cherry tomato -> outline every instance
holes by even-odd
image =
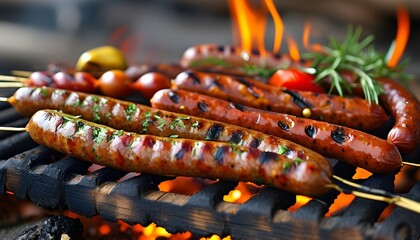
[[[93,93],[96,91],[97,85],[97,81],[91,74],[84,72],[76,72],[74,75],[70,73],[62,71],[60,71],[53,75],[54,83],[55,83],[55,87],[62,89],[77,91],[79,91],[87,93]]]
[[[47,71],[34,71],[36,72],[32,72],[28,79],[28,83],[27,81],[28,86],[35,86],[39,87],[46,86],[50,86],[50,87],[54,85],[54,80],[53,82],[52,74]]]
[[[107,96],[118,98],[126,97],[131,91],[131,86],[132,82],[127,76],[124,72],[123,70],[108,70],[110,71],[106,71],[102,76],[101,75],[99,88],[101,92],[101,93]]]
[[[140,77],[138,80],[133,83],[132,88],[140,92],[140,94],[144,97],[148,99],[152,98],[154,94],[158,91],[162,89],[169,88],[171,87],[171,83],[169,78],[166,76],[160,73],[156,72],[149,72]]]
[[[315,76],[310,74],[305,73],[297,69],[287,69],[283,70],[279,69],[268,79],[268,84],[275,86],[283,87],[288,89],[305,91],[309,91],[321,93],[325,92],[322,88],[313,82]]]

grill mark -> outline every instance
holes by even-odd
[[[242,132],[238,131],[234,131],[236,132],[233,132],[230,138],[229,142],[233,144],[239,144],[241,141],[243,136]]]
[[[219,45],[217,48],[218,51],[220,52],[224,52],[225,48],[223,45]]]
[[[331,136],[334,141],[340,144],[344,144],[348,139],[349,141],[350,136],[348,135],[343,127],[337,127],[336,129],[331,132]]]
[[[223,89],[223,87],[218,80],[219,79],[213,79],[212,83],[210,84],[213,86],[215,86],[220,89]]]
[[[243,112],[247,109],[244,108],[246,107],[240,104],[231,102],[230,105],[234,108],[240,110],[242,112]]]
[[[282,90],[282,91],[288,94],[292,97],[293,102],[298,106],[303,109],[306,108],[310,108],[310,110],[313,106],[309,103],[305,101],[303,97],[296,92],[286,89]]]
[[[198,102],[197,105],[200,111],[203,113],[207,112],[208,108],[208,105],[206,103],[202,102]]]
[[[255,138],[254,137],[249,145],[251,148],[258,148],[262,141],[259,139]]]
[[[193,71],[189,70],[187,71],[186,72],[186,73],[189,79],[190,78],[193,82],[193,83],[197,85],[202,83],[200,81],[200,80]]]
[[[280,128],[286,131],[290,130],[290,126],[286,123],[284,123],[280,121],[277,122],[277,123]]]
[[[175,155],[175,158],[178,160],[182,159],[185,153],[186,153],[186,149],[182,147]]]
[[[168,94],[169,98],[170,96],[171,101],[178,104],[180,101],[180,96],[176,93],[172,91],[168,92]]]
[[[260,164],[264,164],[264,163],[276,160],[278,156],[278,154],[271,152],[262,152],[258,160]]]
[[[306,135],[312,138],[314,138],[316,134],[316,130],[317,131],[315,127],[313,125],[309,125],[305,127],[305,131]]]
[[[217,140],[224,128],[222,125],[218,124],[213,124],[208,131],[206,138],[206,140],[208,140],[212,141]]]
[[[260,98],[261,96],[256,92],[252,89],[253,85],[252,83],[251,83],[245,79],[240,77],[237,77],[233,79],[235,80],[242,84],[246,86],[247,90],[252,96],[256,98]]]
[[[214,154],[214,158],[219,165],[222,165],[223,163],[223,159],[227,150],[227,146],[221,146],[220,148],[219,146]]]

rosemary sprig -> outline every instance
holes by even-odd
[[[400,65],[394,68],[388,68],[385,56],[375,50],[372,44],[374,39],[373,34],[361,40],[362,28],[360,27],[354,29],[350,28],[342,44],[332,37],[328,46],[323,46],[323,52],[311,52],[303,55],[304,58],[312,62],[312,66],[316,71],[316,76],[314,81],[320,83],[330,78],[331,86],[328,92],[332,92],[335,88],[339,95],[343,96],[345,91],[351,94],[353,85],[343,78],[342,73],[346,71],[354,73],[356,77],[354,84],[362,87],[364,95],[367,101],[377,103],[379,102],[378,98],[383,90],[377,79],[381,77],[404,80],[409,78],[408,74],[401,72],[406,63]]]

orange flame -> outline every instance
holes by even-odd
[[[401,7],[397,8],[397,32],[396,36],[394,49],[393,53],[388,62],[388,66],[392,68],[396,66],[398,62],[405,50],[405,48],[407,44],[410,32],[410,20],[408,10],[404,7]]]
[[[308,22],[306,22],[304,26],[303,39],[302,39],[304,47],[308,50],[319,52],[322,52],[323,50],[321,45],[319,44],[311,44],[309,43],[309,39],[311,28],[310,23]]]
[[[289,54],[292,59],[296,61],[298,61],[300,60],[300,56],[299,51],[297,44],[294,39],[290,36],[287,37],[287,41],[289,48]]]
[[[280,49],[281,44],[284,30],[284,25],[282,20],[279,14],[276,9],[276,8],[272,0],[265,0],[265,3],[273,19],[274,24],[275,28],[275,37],[273,47],[273,52],[278,52]]]
[[[249,5],[248,2],[240,0],[229,0],[228,2],[233,18],[235,27],[239,29],[240,40],[242,49],[247,52],[251,52],[251,50],[255,48],[259,50],[263,54],[265,53],[264,38],[264,30],[266,26],[266,21],[265,16],[267,11],[265,7],[263,6],[256,9]]]

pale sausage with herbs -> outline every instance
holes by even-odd
[[[260,151],[254,148],[249,148],[220,142],[173,138],[167,138],[148,135],[144,135],[113,129],[104,125],[95,124],[76,117],[52,110],[41,110],[34,114],[26,127],[33,140],[38,143],[63,153],[86,161],[127,171],[164,175],[186,176],[236,181],[247,181],[275,187],[298,194],[313,196],[317,196],[326,192],[331,184],[332,170],[320,165],[314,161],[293,160],[281,154]]]

